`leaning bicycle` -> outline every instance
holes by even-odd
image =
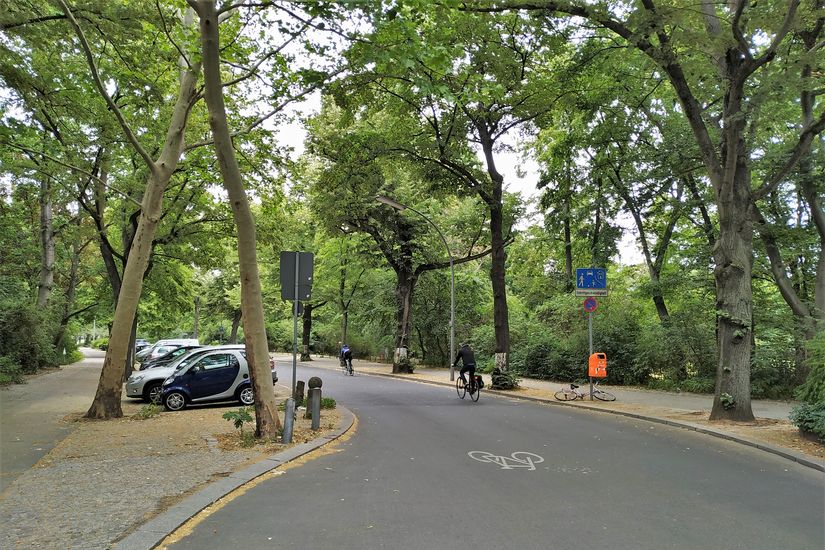
[[[557,400],[564,401],[572,401],[578,399],[584,400],[588,394],[580,390],[580,386],[572,383],[558,391],[553,395]],[[607,402],[616,400],[615,395],[600,388],[598,381],[593,384],[592,397],[598,400]]]
[[[474,383],[472,384],[468,382],[462,374],[456,380],[456,390],[459,398],[464,399],[468,392],[472,401],[476,402],[479,400],[481,389],[484,386],[480,375],[476,375]]]

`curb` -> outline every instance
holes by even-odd
[[[143,524],[123,539],[111,546],[112,550],[150,550],[157,547],[163,540],[187,521],[207,507],[243,485],[264,474],[313,451],[339,438],[351,429],[356,416],[348,409],[339,405],[338,410],[341,416],[339,424],[332,433],[290,448],[233,473],[218,481],[214,482]]]
[[[701,425],[630,412],[600,407],[593,407],[586,404],[575,405],[570,403],[529,396],[514,395],[505,391],[485,389],[485,392],[498,396],[556,406],[571,407],[596,412],[612,414],[693,431],[755,448],[781,457],[818,471],[825,472],[825,462],[785,448],[774,446],[758,441]],[[408,378],[404,375],[361,371],[360,374],[387,377],[414,382],[449,387],[454,384],[436,381]]]

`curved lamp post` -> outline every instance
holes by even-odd
[[[450,307],[450,354],[448,361],[450,368],[450,381],[455,380],[453,361],[455,354],[455,282],[453,258],[448,244],[444,236],[437,226],[426,216],[418,210],[381,195],[375,197],[376,201],[389,206],[399,211],[403,211],[408,209],[414,212],[420,216],[432,226],[436,231],[444,244],[448,254],[450,265],[451,276],[450,295],[451,302]]]

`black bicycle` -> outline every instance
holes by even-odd
[[[456,380],[456,390],[459,398],[464,399],[469,392],[472,401],[476,402],[479,400],[482,384],[478,383],[472,384],[468,383],[464,376],[460,375]],[[481,377],[477,375],[476,378],[477,383]]]

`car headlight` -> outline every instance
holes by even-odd
[[[171,385],[173,381],[173,378],[171,377],[166,379],[165,379],[162,385],[164,386]]]

